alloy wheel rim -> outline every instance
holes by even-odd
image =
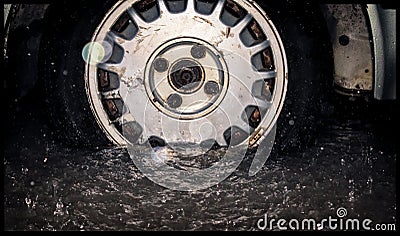
[[[167,143],[201,143],[213,140],[221,146],[233,146],[245,143],[252,145],[259,144],[276,122],[285,98],[287,83],[287,61],[283,45],[278,32],[272,22],[258,5],[252,1],[242,0],[220,0],[216,1],[196,0],[165,1],[161,0],[133,0],[118,2],[110,9],[96,29],[88,48],[85,72],[85,86],[91,109],[98,123],[110,140],[117,145],[132,143],[142,144],[154,137]]]

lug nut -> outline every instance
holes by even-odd
[[[177,108],[182,104],[182,100],[181,96],[175,93],[173,94],[171,94],[167,99],[167,104],[172,108]]]
[[[207,81],[204,87],[205,94],[206,93],[210,95],[215,95],[219,93],[219,87],[218,83],[217,83],[213,81]]]
[[[191,49],[191,54],[193,58],[200,59],[205,57],[206,53],[206,48],[202,45],[194,45]]]
[[[158,58],[154,60],[153,65],[155,70],[159,72],[165,72],[168,68],[169,64],[167,60],[163,58]]]

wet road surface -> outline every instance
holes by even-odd
[[[256,222],[266,214],[273,219],[299,219],[312,218],[318,220],[331,216],[336,218],[336,210],[341,207],[347,209],[347,218],[371,219],[373,223],[396,223],[396,152],[394,128],[397,116],[393,103],[367,103],[363,101],[349,101],[345,99],[338,99],[327,105],[328,111],[321,121],[313,145],[294,154],[282,155],[273,154],[259,173],[249,178],[245,172],[239,169],[224,181],[210,188],[192,192],[182,192],[170,190],[155,184],[142,175],[124,149],[87,150],[67,147],[52,139],[49,131],[40,114],[27,102],[16,105],[9,118],[11,124],[6,127],[4,157],[4,230],[258,230]]]

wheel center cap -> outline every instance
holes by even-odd
[[[202,66],[197,62],[193,60],[189,59],[183,59],[177,61],[171,66],[171,70],[168,77],[170,85],[178,92],[186,94],[195,92],[201,87],[204,81],[204,70]]]
[[[207,42],[193,38],[176,38],[165,43],[157,49],[153,53],[146,65],[145,74],[145,85],[146,91],[153,105],[166,115],[180,119],[193,119],[201,117],[213,111],[223,99],[227,90],[229,77],[226,64],[222,56],[219,51]]]

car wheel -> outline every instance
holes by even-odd
[[[311,17],[304,14],[299,19],[297,12],[293,13],[284,5],[269,5],[261,1],[255,2],[244,0],[133,0],[129,1],[86,1],[78,6],[65,3],[50,7],[47,17],[49,23],[45,31],[41,45],[42,74],[46,85],[47,100],[50,108],[51,119],[62,137],[71,143],[97,146],[109,143],[122,146],[131,143],[143,144],[148,141],[154,146],[177,143],[226,146],[246,143],[256,147],[273,127],[283,108],[283,113],[278,121],[278,143],[281,147],[302,145],[301,135],[311,127],[321,88],[321,82],[324,74],[320,55],[323,48],[314,36],[316,27],[310,27]]]

